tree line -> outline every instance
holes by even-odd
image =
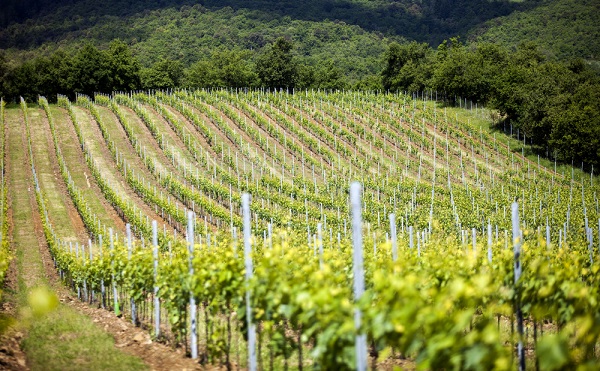
[[[434,90],[443,95],[446,100],[452,102],[459,98],[465,98],[499,111],[498,128],[512,127],[528,143],[533,144],[540,154],[566,163],[583,164],[589,171],[593,165],[598,170],[600,154],[600,75],[582,60],[558,61],[549,58],[533,43],[522,43],[512,49],[489,43],[465,44],[454,38],[440,44],[436,50],[427,45],[414,42],[406,44],[392,43],[385,55],[385,67],[382,73],[382,86],[385,90],[413,92],[427,90]]]
[[[114,91],[123,91],[155,89],[190,88],[255,88],[262,87],[284,89],[304,88],[335,89],[351,88],[342,73],[332,60],[325,61],[321,66],[317,67],[302,64],[292,52],[293,43],[285,38],[279,38],[273,44],[266,47],[260,53],[241,49],[217,49],[207,58],[186,67],[181,61],[163,58],[148,67],[142,67],[128,46],[120,40],[113,40],[106,50],[100,50],[89,42],[73,54],[60,50],[48,56],[40,56],[13,67],[0,52],[0,95],[7,101],[17,101],[21,95],[29,101],[35,101],[38,95],[44,95],[51,101],[56,99],[57,94],[72,96],[79,94],[110,93]]]
[[[598,167],[600,155],[600,76],[582,60],[563,62],[550,59],[532,43],[523,43],[512,49],[489,43],[465,44],[454,38],[444,42],[435,49],[424,43],[391,43],[382,57],[384,67],[379,75],[369,75],[352,84],[333,59],[325,60],[315,66],[306,64],[294,51],[294,42],[282,37],[258,51],[218,48],[205,58],[185,67],[180,61],[163,58],[148,67],[143,67],[125,43],[115,39],[104,51],[88,43],[74,53],[58,51],[47,57],[41,56],[13,66],[0,54],[0,95],[7,101],[16,101],[20,95],[33,102],[40,94],[52,100],[59,94],[71,96],[77,93],[92,95],[96,92],[109,93],[116,91],[181,88],[227,88],[314,89],[336,90],[347,89],[360,89],[409,92],[436,91],[439,97],[450,103],[459,99],[466,99],[497,110],[500,114],[499,127],[511,126],[543,155],[564,162]]]

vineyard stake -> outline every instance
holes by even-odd
[[[104,278],[101,278],[101,305],[104,310],[105,307],[106,295],[105,291]],[[103,237],[104,236],[100,235],[98,237],[99,241],[100,255],[103,260]]]
[[[131,226],[128,222],[128,224],[126,224],[127,244],[128,250],[128,260],[131,260],[132,254],[132,241]],[[136,308],[135,303],[133,298],[130,298],[131,314],[131,319],[133,324],[136,325]]]
[[[352,214],[353,246],[353,261],[354,283],[354,299],[356,304],[360,299],[364,292],[364,279],[363,262],[362,239],[361,193],[361,184],[357,182],[353,182],[350,187],[350,199]],[[359,331],[355,339],[356,361],[357,371],[366,371],[367,367],[367,353],[366,334],[360,334],[362,312],[357,308],[355,308],[354,317],[356,330]]]
[[[243,224],[244,245],[245,271],[246,286],[249,282],[249,281],[253,274],[253,267],[251,253],[251,232],[250,199],[250,195],[247,193],[243,193],[242,198]],[[256,350],[255,346],[256,338],[256,328],[252,321],[252,314],[250,300],[250,290],[247,286],[246,291],[246,312],[248,327],[248,366],[250,371],[257,371],[256,356]]]
[[[155,337],[158,338],[160,334],[160,304],[158,294],[158,290],[159,290],[157,282],[158,264],[158,242],[157,221],[153,219],[152,224],[153,244],[154,276],[154,297],[155,331]]]
[[[319,254],[319,265],[320,269],[322,269],[323,263],[323,246],[322,231],[322,227],[321,223],[318,223],[317,226],[317,230]]]
[[[196,310],[196,304],[194,295],[192,289],[190,289],[190,309],[191,331],[191,355],[192,359],[197,359],[198,357],[197,335]],[[193,262],[194,236],[194,215],[193,211],[188,211],[187,236],[188,249],[189,263],[189,274],[192,278],[194,274]]]
[[[490,264],[492,261],[492,227],[490,223],[489,222],[487,227],[488,239],[488,260]]]
[[[514,252],[514,279],[515,289],[521,275],[522,269],[520,259],[522,238],[522,234],[520,230],[519,211],[518,203],[514,202],[512,205],[512,228]],[[518,343],[519,371],[525,371],[525,351],[523,345],[523,317],[519,298],[517,292],[516,301],[517,328],[519,338]]]
[[[397,236],[396,225],[395,214],[393,213],[389,215],[390,223],[390,230],[392,246],[392,259],[394,263],[397,259]]]
[[[115,280],[114,273],[111,273],[111,278],[113,291],[114,307],[114,312],[116,316],[117,316],[121,315],[118,300],[118,294]],[[111,271],[115,272],[114,271],[114,243],[113,232],[112,228],[109,228],[109,234],[111,254],[112,255],[111,262]]]
[[[88,239],[89,252],[90,264],[92,264],[93,257],[92,248],[92,243],[91,239]],[[90,305],[94,300],[94,292],[92,286],[91,288]]]

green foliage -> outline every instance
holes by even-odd
[[[4,52],[0,50],[0,97],[4,97],[7,96],[6,91],[6,81],[9,70],[9,67],[7,62],[6,57]]]
[[[332,90],[341,90],[347,87],[347,84],[343,75],[342,71],[333,60],[329,59],[319,66],[315,73],[314,78],[314,82],[311,86],[319,89]]]
[[[110,44],[107,53],[109,68],[109,72],[111,79],[111,91],[128,91],[137,89],[141,87],[140,74],[140,64],[134,56],[128,46],[122,40],[113,40]]]
[[[8,188],[6,185],[6,177],[2,176],[0,187],[2,191],[0,193],[0,283],[4,282],[5,275],[8,269],[9,263],[12,258],[12,254],[10,250],[10,244],[11,240],[8,238],[10,225],[8,218],[9,205],[8,200]],[[6,128],[5,115],[5,101],[0,98],[0,168],[3,174],[5,171],[5,150],[6,146],[5,139]],[[0,298],[2,294],[2,290],[0,290]]]
[[[549,146],[557,151],[560,160],[567,161],[572,160],[577,162],[584,161],[590,166],[590,162],[597,167],[600,159],[600,83],[583,82],[577,86],[572,94],[565,93],[555,99],[559,101],[551,107],[545,120],[553,125],[549,141]]]
[[[56,96],[56,94],[64,94],[72,92],[74,89],[73,83],[75,79],[74,72],[73,59],[61,50],[48,57],[39,57],[26,62],[21,65],[8,70],[3,81],[4,83],[4,94],[8,99],[15,100],[18,96],[22,96],[27,99],[33,100],[37,99],[37,95],[41,93],[47,94],[50,96]]]
[[[480,41],[495,43],[510,48],[524,41],[530,41],[536,43],[545,53],[550,55],[554,58],[563,59],[581,58],[594,61],[600,59],[600,30],[597,15],[600,11],[600,4],[594,0],[554,0],[530,2],[534,5],[522,11],[515,12],[509,15],[492,20],[473,30],[472,34]]]
[[[59,48],[74,56],[85,39],[103,50],[115,39],[124,40],[144,68],[145,87],[169,87],[172,79],[152,66],[164,59],[180,61],[185,69],[198,62],[188,75],[191,79],[183,85],[192,87],[258,86],[256,79],[248,73],[265,48],[282,36],[294,42],[294,52],[299,68],[295,86],[303,88],[361,88],[420,91],[433,86],[424,84],[432,72],[429,64],[421,65],[414,59],[401,67],[402,73],[391,71],[381,85],[376,77],[384,67],[381,57],[389,42],[407,40],[427,42],[435,47],[445,39],[459,35],[470,40],[500,43],[511,49],[522,41],[534,40],[545,53],[563,58],[579,57],[594,63],[598,58],[599,26],[593,15],[598,12],[598,5],[593,0],[502,1],[400,0],[391,2],[383,0],[308,0],[300,5],[293,0],[275,1],[207,0],[200,3],[188,0],[168,0],[157,2],[108,0],[100,3],[90,0],[73,0],[69,3],[54,4],[48,0],[32,1],[8,0],[0,17],[0,47],[8,50],[10,65],[17,66],[43,55],[48,56]],[[249,54],[243,58],[247,65],[234,71],[224,71],[216,66],[207,67],[203,62],[224,50],[243,50]],[[29,78],[26,82],[19,76],[19,88],[10,90],[0,88],[1,95],[13,98],[21,94],[33,99],[39,92],[38,83]],[[339,68],[342,78],[319,78],[323,64],[330,60]],[[463,90],[468,91],[486,89],[469,78],[456,79],[455,83],[476,84]],[[95,90],[105,92],[126,90],[117,80],[106,90],[102,87]],[[61,87],[60,93],[69,94],[74,86],[53,84]],[[83,76],[101,84],[102,76],[92,76],[89,72]],[[49,99],[54,100],[55,91],[44,90]],[[141,87],[138,81],[128,85],[133,89]],[[459,54],[455,56],[465,63],[470,62]],[[203,71],[208,73],[208,80],[203,78]]]
[[[40,6],[47,0],[39,0],[29,9],[8,20],[19,22],[32,18],[35,26],[27,28],[24,24],[13,25],[11,32],[0,36],[0,47],[19,45],[33,47],[49,38],[44,32],[53,32],[54,36],[85,29],[89,31],[87,35],[101,40],[116,38],[144,38],[146,34],[146,23],[159,17],[166,33],[171,33],[174,26],[183,26],[193,17],[204,14],[213,18],[216,23],[228,20],[224,24],[228,29],[217,27],[218,34],[208,33],[218,39],[234,39],[238,23],[252,22],[248,35],[255,35],[246,41],[255,48],[264,46],[261,37],[266,36],[261,31],[282,20],[289,25],[289,20],[297,20],[308,23],[319,23],[327,20],[356,25],[365,31],[402,35],[407,38],[436,44],[447,38],[457,34],[464,35],[471,29],[489,19],[508,14],[514,10],[528,8],[527,4],[515,2],[479,0],[426,0],[422,1],[400,0],[392,2],[385,0],[308,0],[301,3],[291,0],[267,0],[250,2],[241,0],[206,0],[201,3],[188,0],[168,0],[157,2],[134,0],[124,3],[117,0],[108,0],[100,4],[90,0],[77,0],[75,5],[61,8],[55,5]],[[3,8],[8,15],[19,4],[14,4],[15,0],[8,0],[9,4]],[[40,7],[46,11],[36,17],[31,17]],[[0,27],[8,24],[0,16]],[[319,34],[319,38],[327,38],[327,31]],[[122,25],[130,26],[133,18],[133,27],[118,29]],[[218,13],[216,18],[210,13]],[[165,37],[173,39],[172,34]]]
[[[106,92],[110,91],[110,80],[109,63],[108,59],[104,53],[90,43],[86,43],[80,51],[73,57],[73,71],[72,75],[73,81],[73,91],[87,95],[93,95],[94,92]]]
[[[225,90],[97,96],[94,102],[80,95],[77,109],[89,113],[97,123],[105,143],[128,183],[148,204],[176,216],[143,181],[128,177],[116,154],[121,153],[97,104],[108,107],[115,115],[139,161],[165,189],[177,198],[195,201],[195,208],[229,225],[228,203],[237,208],[242,190],[252,193],[254,277],[246,284],[240,243],[224,228],[217,232],[206,230],[193,248],[194,275],[189,274],[190,254],[184,243],[172,233],[160,233],[157,278],[153,278],[152,249],[135,240],[131,259],[125,246],[118,241],[110,254],[79,257],[59,242],[47,217],[40,219],[57,265],[76,286],[98,289],[101,278],[108,287],[115,281],[129,297],[144,301],[157,283],[162,307],[167,309],[172,331],[184,336],[190,294],[194,296],[206,322],[202,349],[210,361],[218,362],[231,352],[230,321],[238,321],[244,333],[248,317],[259,326],[264,344],[275,357],[286,357],[304,344],[314,363],[323,369],[355,369],[354,338],[358,331],[366,334],[373,353],[393,350],[415,361],[418,369],[510,369],[516,335],[508,334],[508,319],[514,315],[514,302],[521,302],[527,323],[558,322],[547,326],[535,353],[549,358],[540,364],[547,368],[598,367],[593,349],[600,335],[600,262],[591,258],[581,232],[584,202],[591,221],[599,217],[594,204],[598,183],[587,186],[587,179],[569,179],[533,163],[517,158],[487,130],[475,134],[471,125],[445,118],[446,109],[399,94],[303,91],[292,94],[254,90],[242,92]],[[364,234],[366,293],[358,303],[352,297],[352,247],[348,237],[337,241],[325,234],[322,260],[311,242],[307,244],[305,227],[326,219],[328,227],[341,233],[348,216],[347,178],[363,177],[365,227],[378,235]],[[507,205],[515,195],[523,195],[523,276],[515,286],[513,274],[513,253],[501,234],[489,248],[494,260],[489,261],[482,242],[472,247],[457,238],[464,228],[480,228],[487,220],[509,229],[509,219],[498,205]],[[145,238],[149,236],[148,224],[102,176],[102,171],[87,148],[84,158],[103,194]],[[408,145],[441,155],[438,164],[446,163],[449,184],[436,184],[432,177],[417,180]],[[265,173],[247,182],[259,163],[242,172],[222,145],[226,142],[237,156],[261,150],[281,166],[281,176]],[[152,135],[174,170],[159,176],[152,151],[146,152],[123,106],[129,107]],[[197,163],[180,162],[160,135],[158,120],[143,105],[152,106],[165,120]],[[282,152],[318,167],[320,160],[332,165],[318,182],[290,172],[294,160],[286,160]],[[398,260],[392,262],[387,223],[377,220],[393,208],[403,220],[398,228]],[[553,243],[568,228],[569,239],[547,246],[543,238],[529,230],[547,221],[553,224]],[[70,188],[48,103],[39,99],[48,116],[61,173]],[[93,138],[84,138],[69,100],[61,97],[60,102],[70,116],[81,148]],[[409,248],[406,227],[410,223],[422,231],[419,250]],[[271,219],[276,226],[272,238],[260,235],[265,222]],[[401,179],[386,176],[407,160]],[[362,327],[356,330],[352,314],[362,309]],[[430,202],[435,211],[431,232],[427,234]],[[249,289],[253,311],[246,311],[244,297]],[[199,141],[206,141],[205,153],[195,158]],[[45,216],[41,192],[36,192],[40,213]],[[196,128],[193,134],[182,126],[183,119]],[[475,163],[475,153],[485,157],[486,165]],[[345,173],[341,167],[354,166],[356,174]],[[536,344],[526,337],[528,355]],[[240,226],[237,209],[230,223]],[[69,190],[81,215],[84,209]],[[599,100],[585,88],[579,94],[591,94],[590,101]],[[471,178],[461,184],[459,171]],[[570,70],[584,73],[580,66],[574,63]],[[474,164],[463,167],[463,156]],[[283,147],[275,153],[273,140]],[[566,223],[567,208],[571,214],[571,224]],[[94,223],[85,223],[94,235]],[[236,176],[247,177],[244,186]],[[267,132],[272,146],[266,145]]]
[[[218,50],[213,52],[208,60],[201,60],[190,66],[187,71],[185,86],[193,88],[233,88],[252,87],[257,86],[257,78],[252,61],[252,53],[247,50],[235,50]]]
[[[164,58],[157,62],[150,68],[141,69],[141,75],[142,85],[144,89],[166,89],[179,87],[184,77],[184,70],[181,62],[165,58]]]
[[[289,89],[295,87],[298,77],[298,63],[292,54],[293,42],[285,38],[280,37],[261,55],[257,58],[256,67],[256,72],[260,80],[261,85],[269,88],[278,89]]]
[[[382,72],[382,78],[383,88],[387,91],[404,91],[415,92],[424,90],[428,78],[431,72],[429,57],[433,54],[428,44],[413,42],[406,44],[391,43],[388,49],[384,56],[385,66]]]
[[[132,90],[140,87],[140,69],[138,61],[133,56],[128,46],[121,41],[114,40],[107,50],[101,50],[88,42],[72,56],[61,49],[47,57],[41,56],[9,69],[4,80],[4,93],[9,99],[16,100],[20,95],[29,100],[36,100],[38,95],[45,95],[54,101],[58,94],[71,96],[75,93],[90,95],[96,92],[108,93],[113,91]],[[2,64],[0,59],[0,71],[2,68]]]
[[[461,43],[457,38],[452,38],[449,45],[445,42],[439,45],[433,67],[434,71],[431,78],[430,87],[439,91],[443,91],[452,101],[458,97],[467,97],[472,100],[483,102],[487,102],[493,94],[494,83],[497,73],[503,70],[507,60],[506,51],[492,44],[477,44],[470,47]]]
[[[549,60],[534,43],[521,43],[514,52],[495,44],[483,43],[467,45],[454,38],[447,42],[442,43],[435,52],[425,46],[414,43],[402,45],[391,44],[385,58],[386,66],[382,73],[383,87],[392,90],[434,90],[443,94],[448,101],[468,99],[476,103],[488,105],[498,110],[503,120],[501,124],[509,124],[520,131],[519,140],[523,134],[527,142],[537,146],[540,152],[566,162],[585,163],[588,168],[600,165],[597,136],[600,125],[598,118],[600,110],[594,98],[600,87],[600,78],[582,61],[558,62]]]

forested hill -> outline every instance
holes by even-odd
[[[132,37],[125,28],[120,30],[112,27],[127,18],[133,28],[145,22],[144,17],[159,17],[167,24],[180,18],[172,11],[188,14],[196,12],[217,12],[225,8],[243,12],[248,19],[258,19],[264,28],[269,28],[269,22],[285,17],[291,20],[318,22],[329,20],[356,25],[369,32],[375,31],[388,35],[398,35],[409,39],[436,45],[445,39],[458,35],[466,35],[469,31],[488,20],[507,15],[516,10],[524,10],[535,7],[537,1],[516,2],[489,0],[282,0],[157,0],[153,1],[141,0],[107,0],[103,1],[87,0],[54,1],[44,0],[8,0],[0,16],[0,28],[15,23],[11,30],[0,35],[0,47],[35,47],[46,41],[55,41],[68,35],[91,32],[97,37]],[[96,33],[98,28],[111,32],[103,36]],[[232,27],[244,28],[243,25],[231,24]],[[226,17],[229,13],[220,13]]]
[[[376,41],[390,39],[426,42],[435,48],[444,40],[457,36],[465,40],[498,42],[512,48],[523,41],[535,41],[546,54],[554,58],[582,58],[589,61],[598,61],[600,53],[600,2],[596,0],[526,0],[518,1],[486,0],[202,0],[103,0],[4,0],[0,10],[0,50],[9,50],[12,57],[19,60],[30,59],[32,55],[78,46],[85,38],[101,48],[117,37],[130,45],[142,64],[147,66],[166,56],[188,65],[220,47],[250,49],[259,49],[281,36],[291,37],[299,54],[322,60],[322,54],[328,54],[335,59],[359,53],[363,60],[383,51],[371,45]],[[359,61],[350,60],[351,65],[359,65],[357,75],[371,72],[376,67],[372,61]],[[338,50],[342,40],[351,40],[359,45],[344,45],[347,55]]]
[[[502,44],[506,46],[516,45],[525,40],[535,43],[547,52],[552,54],[559,59],[580,58],[597,63],[600,59],[600,0],[561,0],[543,2],[536,6],[524,11],[516,11],[507,16],[493,19],[472,32],[471,37],[479,41],[484,41]]]

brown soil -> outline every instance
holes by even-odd
[[[198,362],[186,357],[182,348],[178,348],[174,349],[166,345],[152,341],[147,331],[135,326],[125,319],[117,317],[113,313],[106,310],[92,306],[80,301],[71,293],[67,290],[57,281],[54,286],[58,293],[59,299],[62,303],[70,306],[80,312],[91,318],[94,323],[112,336],[115,340],[115,347],[120,348],[125,352],[140,358],[153,370],[197,370],[204,369]],[[54,279],[57,279],[56,272],[53,272]]]

